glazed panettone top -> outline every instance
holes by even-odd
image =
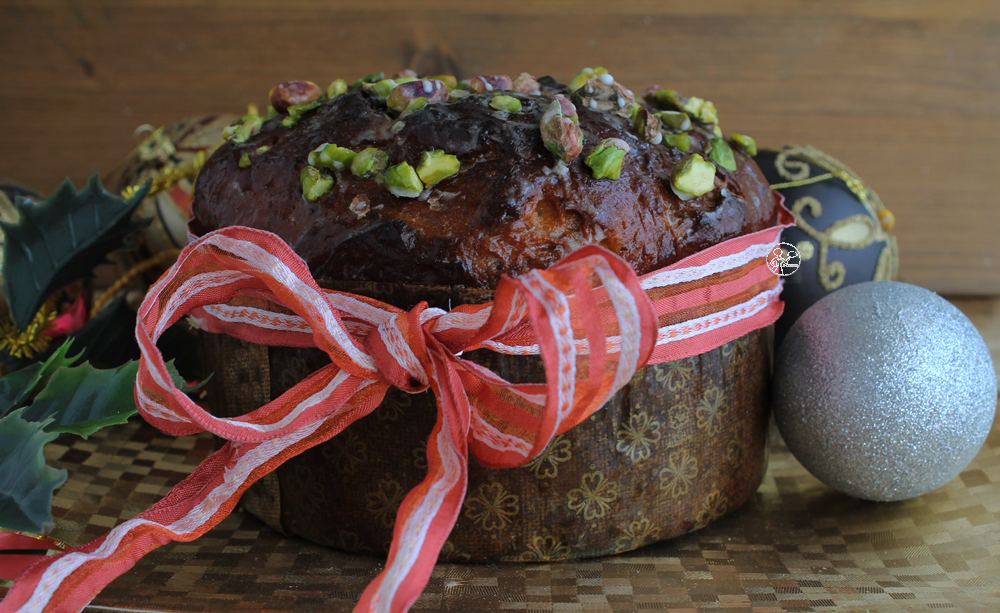
[[[271,90],[272,118],[248,115],[227,130],[230,139],[211,156],[197,179],[191,229],[197,235],[228,225],[252,226],[276,233],[305,260],[319,280],[380,281],[493,288],[503,274],[512,275],[547,266],[584,244],[596,243],[623,257],[642,275],[723,240],[771,226],[775,222],[776,204],[765,179],[751,158],[753,141],[737,134],[723,140],[712,103],[653,87],[637,102],[630,91],[599,69],[582,73],[566,87],[549,78],[478,77],[463,87],[447,77],[381,79],[375,76],[350,86],[338,79],[324,92],[309,82],[288,82]]]

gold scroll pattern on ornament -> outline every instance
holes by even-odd
[[[878,281],[894,279],[898,268],[898,252],[895,237],[879,223],[880,214],[887,210],[876,193],[865,185],[851,169],[832,157],[808,146],[787,146],[775,156],[775,170],[787,183],[782,186],[791,187],[823,181],[842,181],[855,196],[865,211],[836,220],[825,231],[820,231],[812,224],[823,215],[823,204],[814,196],[802,196],[791,203],[790,208],[796,220],[796,226],[815,242],[815,246],[808,241],[801,241],[797,246],[803,259],[809,260],[818,246],[817,274],[819,285],[829,292],[838,289],[843,283],[847,272],[843,261],[830,259],[830,248],[860,250],[879,242],[884,245],[879,254],[872,280]],[[817,175],[812,175],[811,163],[827,172]]]

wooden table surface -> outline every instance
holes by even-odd
[[[190,115],[219,111],[240,112],[250,103],[264,104],[269,86],[294,77],[321,82],[407,67],[462,77],[524,71],[569,80],[583,65],[606,65],[620,81],[638,91],[653,82],[710,99],[719,107],[724,131],[750,133],[763,145],[811,144],[841,160],[861,175],[896,215],[903,279],[947,294],[1000,295],[1000,210],[995,201],[1000,181],[1000,7],[996,0],[924,0],[848,1],[774,0],[769,2],[604,0],[362,1],[136,0],[0,0],[0,172],[47,193],[67,174],[79,185],[92,173],[106,173],[130,151],[136,126],[168,124]]]

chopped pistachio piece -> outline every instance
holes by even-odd
[[[708,154],[711,160],[721,167],[731,172],[736,171],[736,164],[734,155],[732,150],[725,140],[718,138],[714,138],[709,143]]]
[[[646,142],[657,144],[662,141],[661,124],[660,120],[656,115],[651,113],[646,108],[638,107],[637,111],[634,115],[632,122],[633,129],[640,139]]]
[[[334,184],[334,178],[330,176],[322,174],[319,169],[311,166],[307,166],[300,172],[300,178],[302,185],[304,198],[311,202],[316,200],[331,189]]]
[[[682,111],[686,100],[677,92],[672,89],[659,89],[657,85],[657,88],[647,92],[645,96],[647,100],[659,108],[668,109],[672,109],[676,111]]]
[[[668,145],[676,148],[683,152],[687,152],[690,148],[690,138],[688,134],[684,133],[677,134],[671,133],[664,133],[663,142]]]
[[[516,92],[529,95],[540,95],[540,85],[536,79],[531,74],[523,72],[513,79],[512,88]]]
[[[430,150],[422,153],[416,172],[423,184],[429,187],[457,173],[460,168],[460,163],[457,157],[453,155],[447,154],[442,150]]]
[[[408,115],[427,106],[429,100],[425,97],[419,97],[409,101],[401,113],[400,118],[406,117]]]
[[[700,122],[707,124],[719,124],[719,118],[717,110],[711,101],[701,100],[701,105],[695,115]]]
[[[267,120],[273,119],[279,115],[278,111],[272,106],[268,106],[268,108],[264,119]]]
[[[671,186],[676,195],[683,200],[687,200],[704,195],[713,189],[715,176],[715,166],[702,158],[699,154],[691,154],[682,163],[675,168],[671,178]]]
[[[263,124],[263,120],[255,114],[247,114],[223,130],[223,137],[235,143],[243,143],[251,137],[259,132]]]
[[[320,105],[321,101],[317,99],[311,102],[302,105],[292,106],[287,109],[288,115],[281,122],[283,126],[288,127],[296,125],[303,116]]]
[[[240,158],[238,164],[239,168],[246,168],[250,167],[251,163],[250,157],[248,153],[243,153]]]
[[[714,124],[710,126],[712,134],[717,138],[723,138],[723,133],[720,126],[718,124]]]
[[[520,112],[522,108],[522,104],[517,98],[506,95],[496,95],[491,98],[490,104],[491,108],[501,111],[514,112]]]
[[[254,151],[257,155],[265,153],[270,150],[271,147],[267,145],[264,145],[259,147]]]
[[[571,102],[558,95],[551,103],[543,114],[540,124],[541,136],[544,144],[555,157],[565,163],[571,162],[582,153],[583,134],[576,120],[576,111]],[[572,117],[565,112],[567,105],[572,112]]]
[[[664,125],[671,129],[685,131],[691,129],[691,122],[689,116],[685,113],[681,111],[661,111],[656,114]]]
[[[380,172],[386,167],[388,160],[388,154],[378,149],[369,147],[357,153],[353,159],[350,166],[352,174],[359,177],[366,177],[374,173]]]
[[[448,89],[455,89],[458,84],[456,77],[453,75],[434,75],[434,76],[425,77],[430,80],[436,80],[441,81],[445,84]]]
[[[449,96],[449,90],[443,82],[435,80],[419,79],[396,85],[389,93],[386,99],[386,104],[390,109],[402,112],[408,107],[409,103],[418,98],[424,98],[427,103],[438,103],[446,101]]]
[[[419,80],[418,76],[405,76],[401,77],[397,76],[392,79],[398,84],[402,84],[405,83]]]
[[[593,151],[586,157],[585,162],[592,170],[595,179],[606,179],[619,180],[625,155],[630,151],[630,147],[625,141],[615,138],[609,138],[601,141]]]
[[[366,83],[362,85],[362,88],[367,91],[374,93],[379,98],[384,100],[388,97],[390,93],[398,84],[394,79],[383,79],[374,83]]]
[[[587,80],[604,75],[608,74],[608,71],[602,67],[599,66],[595,68],[586,67],[571,80],[568,86],[569,91],[572,92],[581,87],[585,84]]]
[[[571,96],[572,101],[580,108],[589,108],[596,111],[611,112],[620,116],[631,119],[636,111],[636,104],[632,92],[617,82],[608,73],[589,79],[580,87],[572,91]]]
[[[347,91],[347,82],[343,79],[336,79],[326,88],[326,95],[328,99],[333,99]]]
[[[406,162],[401,163],[387,168],[384,174],[385,183],[390,192],[395,195],[400,197],[415,198],[419,196],[423,190],[424,186],[415,170]]]
[[[293,80],[278,84],[269,91],[269,104],[280,112],[284,112],[291,107],[304,105],[322,97],[323,91],[319,86],[310,81]]]
[[[755,156],[757,153],[757,146],[755,140],[751,137],[746,135],[734,133],[730,135],[730,142],[736,147],[751,156]]]
[[[380,72],[376,73],[372,73],[355,81],[351,86],[359,87],[366,83],[374,83],[385,79],[385,75],[384,72]]]
[[[348,168],[351,164],[355,156],[355,152],[349,149],[338,146],[332,143],[324,143],[308,154],[308,164],[312,166],[338,171]]]
[[[479,76],[472,79],[469,84],[469,91],[473,94],[483,94],[498,91],[508,91],[513,89],[513,81],[508,75],[490,75],[488,76]]]
[[[704,124],[715,124],[719,123],[718,113],[713,103],[698,97],[692,97],[688,98],[681,95],[676,90],[655,88],[647,91],[644,95],[646,100],[659,108],[677,111],[682,111]]]

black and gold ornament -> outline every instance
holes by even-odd
[[[782,297],[786,309],[776,326],[776,341],[780,341],[797,318],[815,302],[841,287],[863,282],[894,280],[898,266],[898,251],[895,237],[891,234],[895,221],[893,215],[882,203],[877,194],[866,186],[856,174],[840,162],[813,147],[789,145],[779,150],[762,150],[755,158],[772,187],[785,197],[785,204],[795,216],[797,226],[784,229],[782,241],[791,245],[799,252],[801,263],[797,271],[786,277]]]

